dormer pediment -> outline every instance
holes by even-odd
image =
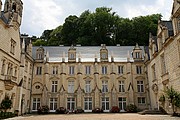
[[[116,78],[119,80],[125,80],[127,78],[123,76],[120,76]]]

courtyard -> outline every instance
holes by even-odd
[[[176,117],[172,117],[169,115],[143,115],[128,113],[124,113],[126,114],[69,114],[61,115],[57,114],[41,115],[35,115],[25,116],[21,116],[13,118],[6,119],[9,120],[180,120],[180,118]]]

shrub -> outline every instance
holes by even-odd
[[[111,110],[109,111],[112,113],[119,113],[120,110],[118,106],[113,106]]]
[[[165,102],[165,96],[163,95],[161,95],[159,99],[160,102]]]
[[[38,108],[38,114],[48,114],[49,112],[49,107],[47,105],[43,105],[45,106],[42,106]]]
[[[60,108],[56,109],[56,113],[61,114],[65,114],[66,112],[66,108],[62,107],[58,107]]]
[[[83,113],[85,111],[81,108],[76,108],[75,111],[76,115],[78,113]]]
[[[102,113],[103,111],[103,110],[99,108],[96,108],[91,111],[94,113]]]
[[[0,115],[0,119],[4,119],[14,117],[16,116],[11,112],[1,112]]]
[[[1,109],[4,109],[5,113],[8,109],[11,109],[12,102],[8,95],[5,95],[5,98],[2,100],[1,105]]]
[[[133,113],[137,112],[137,106],[132,104],[130,104],[126,106],[126,111],[132,113]]]

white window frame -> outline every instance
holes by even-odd
[[[74,93],[74,81],[68,81],[68,93]]]
[[[102,92],[104,93],[108,92],[108,81],[107,80],[103,80],[102,83]]]
[[[71,110],[75,109],[75,98],[67,98],[67,110]],[[69,107],[68,109],[68,105],[69,103]]]
[[[41,102],[40,98],[33,98],[32,109],[32,111],[37,111],[41,104],[40,102]],[[34,109],[34,105],[35,103],[35,107]]]
[[[86,75],[90,75],[91,73],[91,66],[85,66],[85,69]]]
[[[135,58],[140,58],[140,52],[135,52]]]
[[[119,104],[120,112],[124,112],[126,108],[126,106],[127,102],[126,104],[127,98],[125,97],[119,97],[118,100]],[[120,101],[120,99],[121,99],[121,100]],[[122,108],[121,109],[121,107],[122,107]]]
[[[144,97],[138,97],[138,104],[146,104],[146,98]],[[143,99],[144,99],[144,100],[143,101]]]
[[[124,66],[123,65],[119,65],[118,68],[118,74],[123,74],[124,72]]]
[[[103,75],[107,74],[107,66],[102,66],[102,74],[105,74]]]
[[[104,112],[109,112],[110,106],[109,97],[102,97],[102,101],[101,105],[102,103],[102,108]],[[103,107],[103,105],[104,105],[104,106]]]
[[[119,92],[125,92],[125,85],[124,81],[119,81]]]
[[[52,87],[51,92],[55,93],[56,91],[57,93],[58,81],[52,81]]]
[[[70,75],[74,75],[75,73],[75,66],[69,66],[69,73]]]
[[[84,100],[84,111],[87,112],[92,112],[92,97],[85,97]],[[86,108],[87,106],[87,110]]]
[[[55,112],[57,108],[57,98],[50,98],[49,104],[50,112]],[[51,108],[52,108],[52,109],[51,110]]]
[[[138,80],[137,83],[137,91],[141,93],[144,92],[144,81],[142,80]]]
[[[136,73],[138,74],[142,74],[142,66],[138,65],[140,66],[136,66]]]
[[[58,66],[53,66],[52,69],[52,74],[54,75],[58,74]]]
[[[85,93],[90,93],[91,91],[91,81],[90,80],[86,80],[85,83]]]

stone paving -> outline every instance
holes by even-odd
[[[61,115],[57,114],[43,115],[35,115],[27,116],[23,116],[7,119],[8,120],[180,120],[180,118],[176,117],[172,117],[168,115],[146,115],[132,114],[126,113],[124,114],[69,114]]]

